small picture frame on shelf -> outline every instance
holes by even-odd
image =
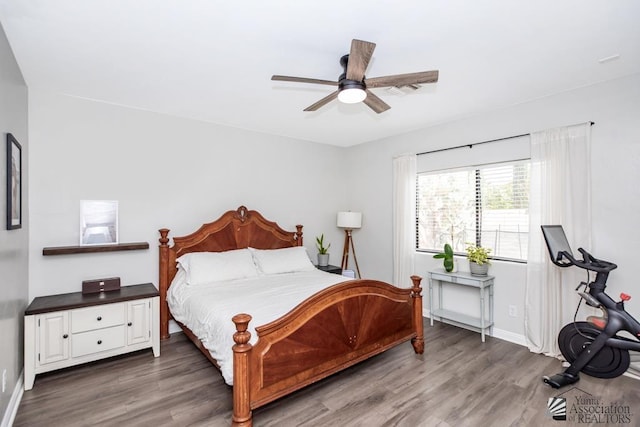
[[[81,200],[80,205],[80,246],[96,245],[118,244],[118,201],[110,200]]]
[[[8,133],[6,146],[7,148],[6,155],[7,163],[6,168],[7,172],[6,209],[7,207],[6,218],[6,226],[7,230],[12,230],[22,228],[22,158],[21,153],[22,147],[11,133]]]

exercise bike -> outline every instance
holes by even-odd
[[[578,293],[587,304],[603,311],[603,316],[588,316],[586,321],[575,321],[563,327],[558,336],[558,343],[562,354],[570,365],[565,371],[550,377],[544,375],[543,382],[556,389],[578,382],[580,370],[590,376],[601,378],[613,378],[622,374],[629,368],[630,362],[629,350],[640,351],[640,323],[624,310],[624,302],[631,298],[622,292],[618,303],[605,293],[606,283],[609,273],[618,267],[614,263],[597,259],[582,248],[578,249],[582,256],[582,260],[574,258],[562,226],[556,225],[548,225],[541,227],[553,263],[560,267],[574,266],[597,273],[595,280],[588,283],[582,282],[576,289],[584,286],[584,291]],[[622,331],[630,332],[632,339],[616,335]],[[575,313],[577,315],[581,300]]]

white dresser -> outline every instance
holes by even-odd
[[[121,290],[90,294],[75,293],[38,297],[34,299],[25,312],[25,331],[24,376],[25,390],[30,390],[33,386],[36,374],[42,373],[151,347],[156,358],[160,355],[159,318],[159,294],[154,285],[149,283],[122,287]]]

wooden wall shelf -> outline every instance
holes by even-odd
[[[47,247],[43,248],[43,256],[56,255],[62,255],[106,252],[121,251],[149,249],[149,242],[136,242],[134,243],[125,243],[102,245],[78,246]]]

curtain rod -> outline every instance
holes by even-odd
[[[451,147],[434,150],[418,153],[415,155],[420,155],[431,154],[451,150],[463,148],[472,148],[473,146],[496,142],[511,139],[527,136],[530,136],[530,133],[522,134],[500,138],[479,142]],[[592,126],[596,123],[589,120],[590,125]]]

